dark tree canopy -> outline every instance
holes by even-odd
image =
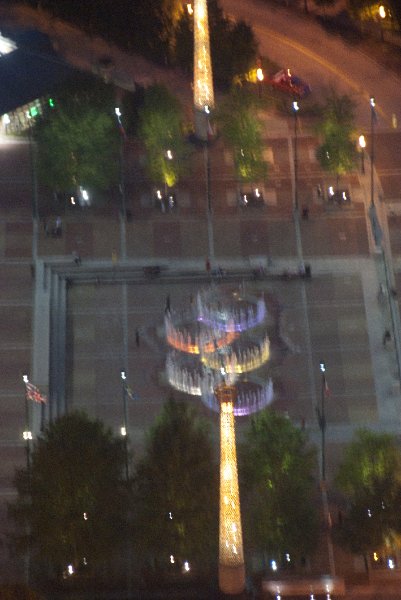
[[[349,172],[354,168],[357,155],[356,145],[354,140],[355,116],[355,107],[354,103],[350,97],[346,95],[339,96],[334,90],[331,90],[322,109],[322,116],[317,128],[317,130],[321,138],[321,142],[316,151],[316,156],[323,169],[339,177]]]
[[[187,154],[189,149],[185,141],[183,133],[183,112],[179,101],[164,86],[156,85],[145,90],[143,104],[139,111],[139,121],[138,136],[145,146],[147,153],[147,171],[152,182],[156,185],[165,185],[169,187],[173,187],[185,171]]]
[[[349,503],[349,508],[341,526],[337,528],[336,534],[339,542],[353,552],[362,554],[366,556],[369,552],[378,551],[387,545],[391,548],[398,544],[399,536],[401,532],[401,520],[399,512],[401,497],[401,455],[393,437],[387,434],[380,434],[367,430],[360,430],[346,449],[343,460],[339,468],[336,479],[337,484],[344,493]]]
[[[10,514],[21,528],[21,538],[22,546],[29,541],[22,535],[26,527],[29,531],[30,547],[59,572],[71,563],[77,569],[86,561],[89,569],[93,568],[120,544],[123,539],[127,494],[124,478],[125,450],[120,438],[116,438],[100,421],[92,421],[84,413],[74,412],[60,418],[46,428],[37,440],[32,453],[31,468],[17,472],[15,482],[19,498],[10,508]]]
[[[313,473],[315,466],[315,450],[309,446],[304,432],[294,426],[290,420],[270,410],[266,410],[253,417],[245,442],[241,448],[242,464],[242,510],[246,536],[249,545],[264,553],[271,559],[278,561],[287,553],[294,559],[305,557],[313,551],[316,542],[317,530],[317,519],[314,501],[314,487]]]
[[[187,404],[170,399],[166,404],[161,415],[149,433],[145,455],[136,468],[135,482],[136,542],[140,548],[142,560],[152,556],[157,556],[161,567],[168,567],[170,554],[178,560],[201,561],[205,564],[214,563],[216,554],[218,531],[217,515],[218,505],[218,467],[215,460],[208,430],[205,424],[197,415],[196,411]]]
[[[238,181],[242,183],[256,183],[266,178],[268,171],[268,166],[263,157],[262,123],[257,115],[258,102],[255,96],[240,86],[235,86],[217,111],[216,118],[219,128],[226,142],[234,152],[234,160]]]

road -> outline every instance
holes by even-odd
[[[393,113],[401,123],[401,80],[359,50],[357,44],[349,44],[338,36],[334,36],[325,32],[312,17],[256,0],[221,0],[221,4],[227,14],[243,19],[252,25],[259,41],[261,53],[284,67],[291,67],[293,71],[311,84],[313,96],[320,100],[328,87],[333,86],[342,93],[350,94],[358,103],[358,126],[368,129],[370,121],[369,97],[375,96],[377,104],[377,111],[380,118],[379,126],[384,128],[391,127]]]

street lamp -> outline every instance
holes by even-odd
[[[264,79],[264,75],[263,70],[261,66],[258,66],[256,72],[256,76],[258,84],[258,97],[261,98],[262,88],[262,83]]]
[[[331,518],[327,494],[326,477],[326,427],[327,425],[325,411],[325,399],[328,392],[328,388],[326,376],[326,365],[324,361],[320,361],[319,366],[321,374],[321,399],[320,406],[316,406],[316,412],[319,426],[321,433],[321,486],[322,502],[326,526],[328,558],[331,576],[335,577],[335,567],[334,552],[331,534]]]
[[[379,16],[380,31],[381,41],[384,41],[384,37],[383,22],[387,15],[385,6],[381,5],[380,4],[378,12]]]
[[[358,139],[359,149],[361,157],[361,170],[362,174],[365,174],[364,155],[365,150],[366,146],[366,140],[364,135],[360,135]]]
[[[25,429],[22,435],[25,442],[26,454],[26,466],[29,477],[30,475],[30,445],[33,438],[31,429],[30,428],[30,413],[29,408],[28,395],[26,391],[26,387],[25,386]],[[26,386],[29,382],[28,376],[23,374],[23,381]]]
[[[128,420],[127,399],[127,384],[126,382],[127,378],[125,370],[121,370],[120,375],[122,383],[122,389],[123,411],[123,424],[120,430],[121,434],[124,439],[125,457],[125,466],[126,480],[129,481],[129,469],[128,452],[127,429]]]
[[[299,105],[297,101],[293,101],[292,106],[294,117],[294,204],[295,210],[298,210],[298,117]]]
[[[119,107],[115,107],[115,116],[116,114],[119,130],[121,135],[120,140],[120,178],[119,187],[121,198],[121,207],[120,211],[121,227],[121,257],[126,258],[126,220],[127,216],[125,191],[124,172],[124,141],[126,137],[126,133],[122,123],[122,114]]]
[[[375,108],[376,105],[374,96],[370,98],[371,118],[371,151],[370,155],[371,169],[371,182],[370,180],[371,188],[371,205],[374,205],[374,169],[375,151],[374,126],[377,119]]]
[[[319,365],[320,370],[321,374],[321,405],[316,407],[316,410],[318,422],[321,433],[321,467],[322,481],[325,482],[326,476],[325,444],[326,423],[325,408],[325,398],[327,389],[326,372],[326,368],[325,364],[322,360]]]

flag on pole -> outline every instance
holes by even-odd
[[[136,400],[138,399],[136,395],[134,393],[131,387],[127,385],[125,389],[126,389],[126,391],[128,398],[132,400]]]
[[[44,395],[42,395],[38,387],[28,381],[25,381],[26,393],[26,398],[37,403],[46,403],[48,398]]]
[[[331,391],[328,385],[328,383],[326,377],[324,379],[324,392],[326,397],[330,395],[331,393]]]

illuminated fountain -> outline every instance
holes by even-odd
[[[203,403],[212,410],[220,413],[220,513],[219,546],[219,584],[221,591],[227,594],[237,594],[243,591],[245,584],[245,576],[235,440],[235,416],[245,416],[255,413],[269,405],[273,399],[273,385],[271,380],[258,376],[257,372],[265,366],[270,357],[270,342],[267,331],[269,317],[264,298],[250,296],[241,291],[227,292],[218,287],[211,287],[198,293],[196,299],[187,310],[176,312],[167,311],[165,315],[165,329],[169,350],[166,362],[166,373],[169,383],[179,391],[201,397]]]

